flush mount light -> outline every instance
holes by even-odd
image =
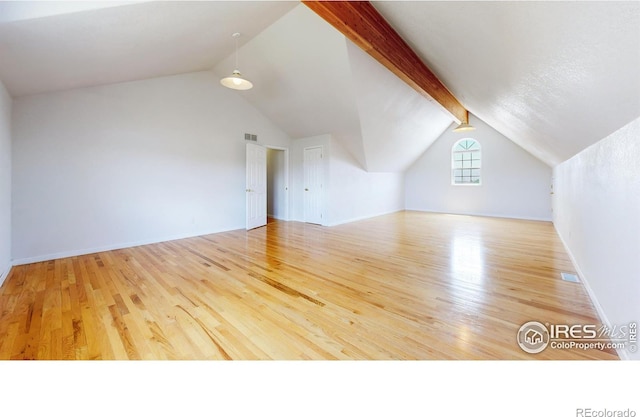
[[[466,123],[462,123],[452,131],[456,132],[466,132],[475,130],[475,127],[465,122]]]
[[[469,114],[467,111],[466,120],[467,121],[463,121],[458,127],[456,127],[453,131],[457,133],[463,132],[466,132],[475,130],[475,127],[469,124]]]
[[[236,90],[247,90],[252,88],[253,84],[248,80],[242,77],[241,73],[238,69],[238,38],[240,37],[240,33],[235,33],[231,36],[236,40],[235,51],[235,69],[230,76],[224,78],[220,81],[222,85],[228,88]]]

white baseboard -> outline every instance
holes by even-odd
[[[113,250],[124,249],[139,246],[164,242],[189,238],[234,230],[242,229],[242,227],[235,227],[235,228],[206,231],[181,235],[131,242],[122,243],[97,247],[67,251],[42,255],[31,257],[15,259],[13,261],[13,265],[21,265],[71,257],[103,252]]]
[[[349,223],[368,219],[381,216],[399,212],[404,211],[405,211],[404,207],[399,209],[395,209],[390,211],[369,215],[356,217],[355,218],[351,218],[347,220],[337,222],[333,222],[323,225],[330,227]]]
[[[501,215],[495,214],[477,213],[447,212],[431,211],[433,210],[410,208],[406,208],[405,211],[414,211],[430,213],[439,214],[445,214],[467,216],[487,217],[520,220],[552,222],[552,217],[530,217],[511,215]]]
[[[284,221],[288,221],[284,216],[280,216],[270,215],[268,213],[267,217],[270,218],[277,220]]]
[[[579,277],[584,286],[591,301],[595,308],[601,322],[606,326],[610,328],[613,327],[605,312],[592,289],[586,276],[581,269],[569,247],[554,223],[554,228],[562,243]],[[622,350],[616,349],[620,359],[627,360],[631,359],[626,350]]]
[[[8,276],[13,266],[13,263],[11,262],[10,261],[5,269],[5,271],[0,271],[0,285],[1,287],[5,280]]]

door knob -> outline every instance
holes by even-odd
[[[305,188],[305,191],[309,191],[309,189],[307,188]]]

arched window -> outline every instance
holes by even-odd
[[[452,151],[452,185],[481,185],[481,146],[476,140],[469,138],[458,140],[453,146]]]

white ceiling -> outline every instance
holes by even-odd
[[[40,18],[64,14],[68,14],[82,11],[91,10],[145,2],[143,1],[118,1],[114,0],[102,1],[54,1],[49,0],[45,1],[0,1],[0,23]]]
[[[245,77],[253,82],[255,88],[239,93],[270,119],[277,124],[293,139],[332,133],[353,132],[359,130],[348,61],[345,46],[345,38],[304,5],[296,7],[242,47],[239,54],[239,69]],[[220,77],[232,72],[234,65],[233,54],[218,64],[214,70]]]
[[[240,71],[256,85],[253,89],[240,93],[250,102],[294,139],[331,133],[347,149],[363,168],[370,172],[401,172],[408,168],[451,123],[451,117],[436,105],[423,97],[356,46],[304,5],[299,5],[243,46],[240,52]],[[232,72],[234,58],[230,56],[214,68],[219,77]]]
[[[640,2],[431,2],[375,1],[374,5],[462,103],[475,115],[546,163],[552,166],[567,159],[636,118],[640,117]]]
[[[339,138],[366,170],[401,170],[427,147],[446,126],[437,108],[426,100],[422,101],[366,55],[357,51],[334,29],[298,2],[240,1],[158,2],[0,2],[0,78],[13,97],[211,69],[223,75],[231,70],[233,59],[232,32],[241,32],[240,68],[255,84],[255,89],[240,93],[293,138],[329,133]],[[471,112],[552,167],[640,116],[640,2],[464,2],[392,1],[373,4]]]
[[[13,97],[94,85],[114,83],[211,69],[217,63],[234,52],[235,41],[230,35],[236,31],[243,34],[239,41],[241,45],[253,37],[295,6],[297,2],[233,1],[160,2],[12,2],[0,3],[0,77]]]

